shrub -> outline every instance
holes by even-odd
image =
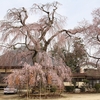
[[[83,86],[79,89],[81,89],[81,92],[85,92],[85,87]]]
[[[94,87],[96,90],[96,92],[99,92],[100,88],[100,83],[96,83]]]
[[[57,88],[54,86],[52,86],[50,90],[50,92],[56,92]]]
[[[73,92],[74,88],[74,86],[66,86],[65,88],[66,92]]]
[[[87,84],[89,83],[89,80],[85,79],[82,81]]]

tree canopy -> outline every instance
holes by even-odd
[[[48,74],[46,73],[51,73],[52,70],[52,79],[54,76],[58,76],[55,78],[58,83],[63,81],[65,77],[69,82],[71,79],[71,72],[69,67],[65,65],[65,64],[61,58],[52,56],[49,52],[50,46],[52,46],[57,42],[59,42],[60,45],[59,46],[63,44],[67,38],[68,37],[72,34],[71,33],[69,30],[63,29],[64,23],[66,18],[60,15],[56,12],[58,8],[59,3],[57,2],[55,2],[51,3],[43,4],[37,5],[39,4],[33,4],[30,10],[34,15],[32,20],[31,23],[28,23],[27,21],[29,17],[29,13],[27,9],[24,7],[19,8],[15,8],[9,9],[4,19],[0,21],[0,32],[2,33],[1,40],[1,47],[5,53],[6,52],[7,52],[5,56],[1,56],[1,63],[2,61],[4,62],[10,58],[11,58],[12,61],[8,61],[8,66],[11,65],[11,64],[13,60],[15,64],[20,58],[20,63],[17,64],[19,64],[26,63],[24,62],[28,63],[27,59],[33,62],[34,63],[29,66],[35,67],[42,66],[41,69],[38,70],[42,71],[42,69],[46,79]],[[42,16],[37,22],[34,22],[34,16],[39,12],[41,12]],[[8,82],[11,82],[9,81],[11,77],[12,76],[8,76]],[[36,74],[35,79],[35,83],[38,76]],[[33,65],[38,62],[38,66]],[[11,53],[11,52],[15,52],[13,56]],[[14,71],[12,74],[16,76]],[[63,84],[64,83],[59,84],[62,86]],[[10,56],[7,55],[11,54],[10,55]],[[24,65],[27,66],[27,65],[28,64]],[[59,82],[57,81],[60,80]]]

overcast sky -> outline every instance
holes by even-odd
[[[24,7],[28,9],[33,5],[31,4],[38,3],[42,3],[44,4],[49,2],[51,3],[55,1],[57,1],[62,4],[59,8],[58,11],[58,13],[62,15],[67,17],[67,28],[72,28],[78,25],[77,23],[83,20],[84,19],[86,19],[90,21],[92,20],[91,12],[95,9],[100,7],[100,0],[48,0],[50,1],[46,0],[0,0],[0,20],[2,20],[6,13],[8,9],[14,8],[15,6],[15,8]]]

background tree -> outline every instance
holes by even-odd
[[[100,53],[99,55],[100,49],[100,8],[98,8],[92,11],[93,20],[92,24],[90,24],[89,28],[87,30],[89,31],[86,33],[90,35],[88,36],[89,38],[88,37],[89,43],[90,45],[92,42],[92,46],[95,48],[94,52],[95,50],[94,54],[91,55],[90,53],[89,56],[96,60],[96,67],[100,68],[99,67],[98,65],[100,64],[99,59],[100,61]],[[90,39],[91,39],[91,40],[90,41]]]
[[[52,52],[52,55],[55,56],[62,58],[65,64],[71,68],[72,72],[79,72],[80,70],[80,65],[84,63],[85,61],[86,63],[88,59],[86,50],[85,49],[85,45],[83,43],[82,39],[77,37],[70,38],[73,40],[71,40],[71,44],[70,49],[69,49],[68,45],[64,47],[63,45],[60,49],[59,47],[60,46],[56,44],[51,52]]]
[[[70,67],[73,73],[74,72],[79,72],[80,70],[80,65],[85,62],[86,62],[87,58],[87,55],[84,44],[82,42],[81,38],[75,37],[73,43],[72,49],[71,52],[66,53],[66,65]]]
[[[82,42],[81,38],[75,38],[74,44],[74,48],[73,52],[74,56],[73,55],[74,59],[74,68],[76,69],[73,69],[77,72],[81,71],[80,70],[80,65],[85,62],[86,62],[87,58],[87,52],[86,52],[84,44]]]
[[[92,13],[93,19],[91,23],[90,23],[86,20],[85,20],[81,22],[80,23],[78,27],[77,26],[76,31],[78,29],[81,31],[79,33],[83,34],[82,35],[82,37],[86,46],[88,52],[88,56],[91,58],[94,58],[90,60],[94,61],[92,62],[96,62],[96,67],[98,67],[100,63],[99,61],[100,59],[99,50],[100,52],[100,8],[98,8],[92,11]]]

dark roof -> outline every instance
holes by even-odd
[[[84,72],[88,75],[86,76],[94,77],[92,76],[96,77],[100,77],[100,70],[98,69],[88,69]]]
[[[77,78],[78,77],[82,78],[87,76],[87,74],[85,73],[74,73],[73,72],[72,77],[76,78],[75,77]]]
[[[99,78],[100,80],[100,69],[88,69],[83,73],[73,73],[72,76],[74,78],[95,78],[93,79]]]
[[[23,65],[24,63],[25,62],[31,65],[33,65],[32,58],[32,52],[27,50],[24,51],[16,49],[14,50],[9,51],[4,54],[0,56],[0,66],[2,67],[6,66],[5,67],[9,66],[9,67],[13,66],[14,67],[19,66],[19,67]]]
[[[24,67],[22,66],[18,66],[20,65],[16,66],[0,66],[0,69],[19,69]]]

